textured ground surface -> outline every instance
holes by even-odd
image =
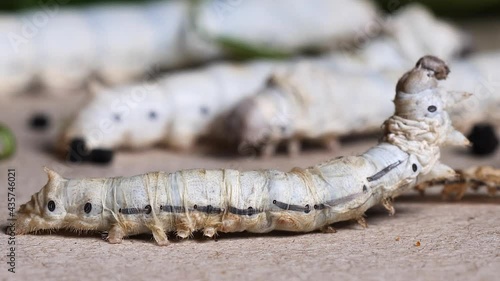
[[[343,223],[338,225],[338,232],[334,234],[313,233],[298,235],[275,233],[264,235],[239,234],[221,235],[217,241],[206,240],[198,236],[194,239],[176,242],[167,247],[157,247],[148,235],[126,240],[120,245],[111,245],[101,240],[99,235],[78,236],[72,233],[60,233],[56,235],[29,235],[16,237],[16,274],[7,273],[6,255],[9,250],[6,233],[0,232],[0,280],[218,280],[323,280],[327,278],[334,280],[497,280],[500,273],[500,195],[495,198],[469,193],[461,202],[443,202],[437,194],[423,197],[411,193],[396,200],[396,217],[388,217],[383,208],[375,208],[367,214],[369,229],[362,229],[357,224]],[[204,156],[199,151],[189,155],[153,149],[138,153],[124,152],[117,154],[113,164],[105,167],[86,165],[67,165],[54,158],[49,152],[57,130],[83,97],[78,95],[69,98],[57,99],[23,97],[8,103],[0,102],[0,122],[8,124],[15,131],[19,144],[16,156],[0,165],[0,224],[4,225],[8,216],[6,194],[7,168],[15,168],[17,172],[16,207],[28,200],[31,194],[39,190],[47,182],[42,166],[52,167],[66,177],[90,177],[132,175],[154,170],[172,171],[185,168],[237,168],[241,169],[274,168],[287,170],[295,166],[306,167],[339,155],[348,155],[361,152],[376,142],[372,139],[350,144],[337,154],[329,154],[322,151],[309,151],[298,158],[290,159],[282,155],[266,161],[256,159]],[[486,164],[500,167],[500,151],[494,156],[479,159],[468,156],[461,150],[448,150],[443,153],[444,162],[458,168]],[[500,45],[498,35],[491,36],[500,24],[496,21],[485,23],[464,23],[465,27],[473,32],[475,39],[479,39],[481,49],[490,50]],[[49,113],[53,122],[50,131],[41,133],[28,130],[26,122],[36,110]]]

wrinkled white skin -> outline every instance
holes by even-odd
[[[0,98],[21,92],[25,90],[33,80],[35,71],[34,68],[34,52],[28,38],[24,37],[22,31],[22,23],[20,18],[4,14],[0,14],[0,45]]]
[[[456,135],[445,109],[461,99],[441,95],[436,87],[420,92],[398,92],[395,99],[396,113],[385,122],[384,141],[359,156],[350,156],[333,159],[307,169],[295,168],[288,172],[273,170],[250,171],[197,169],[180,171],[172,173],[156,172],[130,177],[87,179],[66,179],[50,169],[46,169],[50,181],[28,202],[21,206],[17,214],[16,235],[43,230],[71,229],[78,230],[108,231],[108,242],[120,244],[125,236],[151,232],[158,245],[168,245],[166,232],[175,231],[180,238],[190,237],[195,230],[202,230],[205,236],[212,237],[218,232],[234,232],[245,231],[261,233],[277,230],[307,232],[319,229],[331,232],[330,224],[340,221],[356,219],[363,225],[367,225],[362,216],[366,210],[375,205],[382,203],[392,216],[395,212],[391,199],[415,185],[417,180],[429,176],[448,177],[449,168],[439,162],[439,147],[448,144],[464,145],[466,140],[462,135]],[[430,103],[438,105],[435,112],[429,113],[426,106]]]
[[[100,148],[105,149],[112,149],[123,147],[142,148],[161,143],[179,149],[189,149],[200,136],[207,134],[211,124],[220,115],[231,108],[239,101],[257,91],[277,65],[269,62],[256,62],[248,64],[243,68],[237,64],[221,64],[208,67],[202,71],[187,71],[167,76],[157,81],[109,89],[105,88],[95,90],[94,97],[90,103],[82,108],[77,116],[63,133],[63,147],[76,138],[82,138],[90,149]],[[157,118],[153,119],[149,118],[151,111],[156,112]],[[116,120],[116,115],[120,116],[120,120]]]

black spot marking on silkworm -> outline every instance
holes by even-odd
[[[363,190],[362,188],[363,192],[364,193],[368,192],[368,189],[366,185],[363,185]]]
[[[196,210],[198,209],[198,206],[196,204],[192,207]]]
[[[52,200],[50,200],[47,205],[49,211],[53,212],[55,210],[56,206],[55,202]]]
[[[154,111],[150,111],[149,114],[149,119],[154,120],[158,119],[157,118],[157,113]]]
[[[144,210],[146,214],[150,214],[152,210],[152,209],[151,205],[146,205],[144,209]]]
[[[430,112],[435,112],[437,109],[437,107],[433,105],[430,106],[426,109]]]
[[[84,212],[88,214],[91,212],[92,208],[92,204],[88,202],[84,205]]]
[[[375,174],[369,177],[367,177],[368,182],[371,182],[377,180],[381,178],[388,173],[393,169],[400,165],[403,161],[402,160],[398,160],[397,162],[391,164]]]
[[[310,212],[310,208],[309,204],[307,204],[306,203],[305,208],[304,212],[306,213],[309,213]]]
[[[209,108],[205,106],[202,106],[200,109],[200,113],[205,116],[207,116],[209,113]]]
[[[119,212],[126,215],[137,214],[141,213],[144,210],[137,208],[121,208],[120,207]]]
[[[255,214],[255,212],[253,208],[252,207],[248,207],[248,214],[246,215],[250,216],[254,214]]]
[[[297,211],[304,211],[304,212],[309,209],[309,207],[305,207],[298,205],[289,204],[275,200],[273,200],[273,204],[280,208],[284,210]],[[308,206],[307,204],[306,206]]]
[[[160,210],[165,211],[163,212],[177,213],[181,213],[185,212],[185,208],[183,206],[179,206],[163,205],[165,206],[160,206]]]
[[[321,210],[326,208],[327,207],[323,204],[316,204],[313,206],[315,210]]]
[[[418,168],[416,164],[412,164],[412,168],[413,172],[416,172]]]
[[[121,116],[118,114],[114,114],[113,117],[114,121],[119,122],[121,121]]]

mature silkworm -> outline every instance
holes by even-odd
[[[89,179],[65,179],[50,169],[46,169],[50,181],[29,202],[21,206],[17,215],[16,234],[24,234],[40,230],[65,228],[79,230],[109,231],[108,240],[112,243],[120,243],[124,236],[150,232],[160,246],[168,243],[166,232],[175,231],[179,237],[187,238],[196,230],[203,230],[204,235],[211,237],[218,232],[231,232],[246,231],[259,233],[280,230],[303,232],[329,228],[333,222],[356,219],[364,224],[363,213],[372,206],[381,203],[393,214],[391,199],[413,186],[419,178],[434,177],[449,177],[454,173],[452,169],[439,162],[439,147],[445,144],[466,145],[467,139],[454,130],[444,108],[468,96],[462,95],[448,98],[449,93],[433,87],[414,94],[398,92],[395,99],[396,113],[384,122],[384,140],[361,155],[334,159],[307,169],[295,168],[288,173],[275,170],[241,171],[227,169],[217,170],[200,169],[179,171],[174,173],[154,172],[132,177]],[[429,80],[436,79],[428,69],[416,68],[409,73],[427,80],[422,82],[430,86]],[[424,105],[436,104],[438,110],[429,113]]]
[[[0,39],[0,96],[25,90],[32,83],[38,80],[52,89],[73,89],[81,87],[94,73],[107,83],[122,84],[141,77],[157,69],[178,67],[231,55],[224,42],[229,41],[260,48],[278,50],[284,53],[294,53],[307,47],[330,48],[335,46],[332,42],[338,42],[355,36],[357,31],[380,18],[373,4],[366,0],[350,0],[330,1],[326,0],[228,1],[213,0],[207,1],[191,1],[173,0],[148,3],[144,5],[105,5],[76,9],[66,8],[48,3],[41,9],[8,15],[0,14],[0,30],[2,35]],[[333,11],[342,16],[332,16]]]
[[[240,120],[248,117],[235,118],[229,117],[230,121],[229,127],[220,124],[224,111],[270,84],[266,84],[273,72],[290,66],[292,74],[295,62],[284,63],[273,61],[243,64],[236,67],[222,64],[218,66],[180,73],[163,79],[156,91],[169,97],[160,97],[154,94],[128,108],[129,118],[117,118],[117,100],[123,101],[132,99],[130,95],[149,83],[136,84],[130,87],[123,87],[98,91],[90,104],[83,108],[78,117],[65,131],[63,141],[59,146],[64,152],[73,140],[84,141],[90,150],[98,148],[111,149],[127,146],[137,148],[159,143],[167,143],[169,146],[184,149],[190,148],[197,138],[207,132],[212,137],[239,135],[242,129]],[[312,104],[316,116],[331,120],[328,126],[311,124],[307,125],[312,132],[317,127],[319,132],[313,133],[313,138],[319,136],[321,132],[331,130],[330,136],[324,135],[323,141],[332,149],[337,147],[335,137],[339,135],[370,130],[377,130],[380,123],[392,113],[392,103],[388,100],[394,84],[408,59],[397,47],[397,37],[387,35],[378,41],[370,43],[355,56],[335,55],[328,54],[314,59],[306,59],[312,64],[327,68],[333,74],[316,77],[316,72],[309,73],[305,68],[303,77],[297,74],[300,83],[309,79],[312,84],[321,79],[319,84],[324,86],[321,92],[317,95],[316,100],[320,100],[320,95],[324,95],[325,102]],[[280,134],[291,134],[289,120],[281,120],[272,116],[265,116],[260,129],[270,130],[264,125],[271,120]],[[387,57],[374,53],[369,57],[373,59],[383,57],[385,65],[363,58],[375,50],[380,50],[381,42],[393,49]],[[354,103],[349,110],[338,105],[350,103],[349,97],[357,94],[365,96],[363,102]],[[152,104],[169,104],[155,110],[153,116],[160,115],[165,117],[161,120],[145,118],[151,111]],[[243,116],[250,108],[247,103],[234,111]],[[408,7],[406,12],[399,16],[412,15],[411,11],[418,8]],[[364,107],[368,98],[378,106]],[[297,142],[291,142],[292,151],[298,151]],[[381,69],[392,69],[381,75],[375,72]],[[258,132],[253,137],[267,136]],[[398,61],[402,64],[393,65],[390,61]],[[432,22],[437,21],[431,17],[424,17]],[[132,135],[132,138],[123,138],[122,135]],[[363,61],[363,68],[355,64]],[[231,129],[236,127],[238,131],[233,134]],[[111,125],[113,131],[103,128]],[[419,36],[409,32],[406,36]],[[246,140],[246,144],[251,144],[253,140]],[[329,82],[327,76],[331,76],[333,80]],[[428,49],[421,49],[422,54]],[[311,104],[304,104],[305,109]],[[333,85],[331,91],[327,88]],[[216,102],[221,101],[219,106]]]
[[[237,64],[230,64],[226,63],[213,65],[202,70],[188,71],[176,74],[168,75],[155,81],[109,89],[105,88],[95,89],[94,99],[80,111],[63,133],[60,150],[67,150],[70,143],[76,140],[84,143],[88,150],[97,149],[113,149],[121,147],[139,148],[159,144],[164,144],[177,149],[189,149],[199,137],[210,132],[211,123],[221,114],[229,109],[242,99],[249,96],[258,90],[270,74],[280,65],[276,62],[262,62],[247,63],[244,68]]]
[[[478,166],[456,171],[456,175],[452,177],[440,179],[435,179],[421,183],[414,187],[423,195],[426,189],[432,186],[443,186],[442,195],[445,198],[453,196],[454,199],[459,200],[463,197],[467,189],[471,188],[475,190],[479,189],[481,187],[486,187],[491,196],[495,195],[500,189],[500,170],[490,166]]]

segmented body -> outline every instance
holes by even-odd
[[[396,93],[397,114],[386,120],[384,141],[361,155],[334,159],[307,169],[296,168],[287,173],[274,170],[240,172],[235,170],[187,170],[168,174],[160,172],[125,178],[81,179],[69,180],[48,169],[49,181],[41,191],[33,196],[32,200],[20,208],[15,233],[22,234],[42,229],[71,228],[69,229],[109,231],[109,242],[118,243],[127,235],[151,232],[160,245],[167,245],[166,232],[175,231],[179,237],[188,237],[194,230],[202,230],[209,238],[219,232],[235,232],[239,231],[264,232],[279,230],[306,232],[329,227],[330,223],[352,219],[363,221],[362,215],[368,208],[381,203],[393,214],[395,209],[390,205],[391,199],[415,185],[418,176],[449,177],[454,171],[439,162],[439,146],[446,144],[464,145],[468,143],[464,137],[454,130],[445,111],[446,106],[465,98],[446,99],[436,91],[434,72],[418,65],[404,77],[420,76],[426,92]],[[436,102],[436,110],[429,113],[427,109],[407,102],[408,98],[423,102]]]

